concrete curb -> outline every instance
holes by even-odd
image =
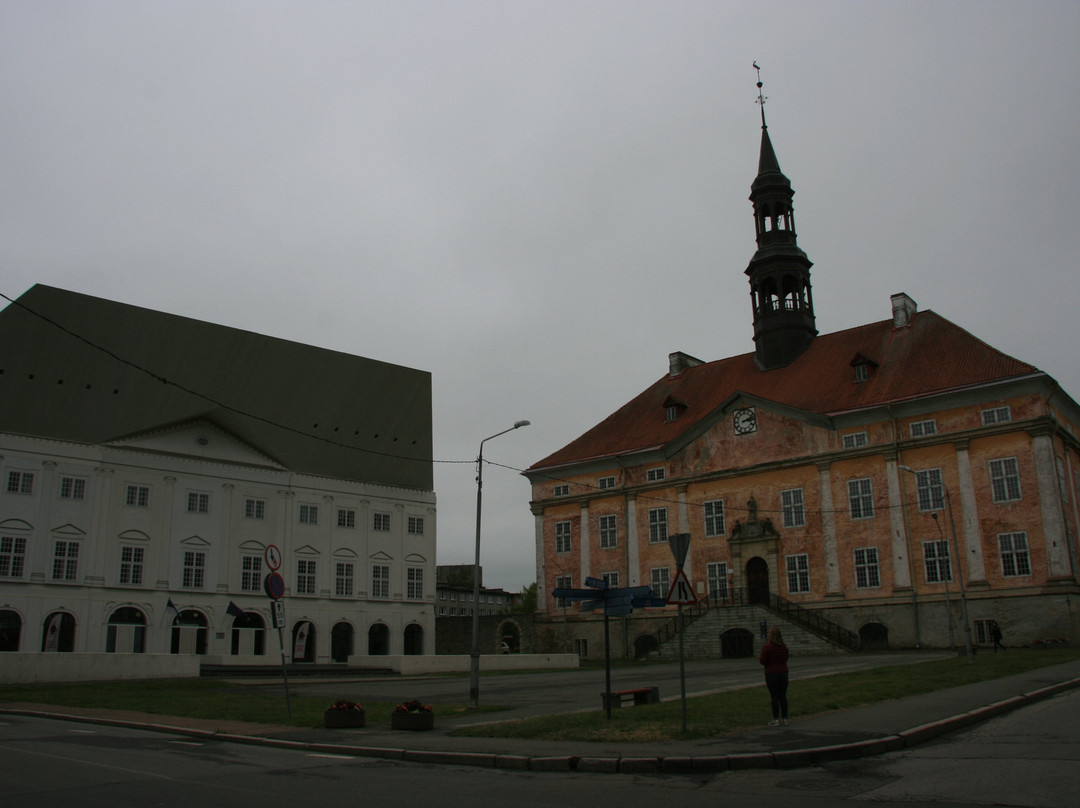
[[[875,756],[912,747],[943,735],[1004,714],[1080,686],[1080,677],[987,705],[971,711],[913,727],[893,735],[842,744],[782,751],[743,753],[715,756],[692,756],[680,755],[647,757],[599,756],[543,756],[405,749],[317,743],[232,734],[156,723],[73,715],[50,711],[0,708],[0,713],[161,732],[195,738],[303,751],[444,765],[462,765],[543,772],[561,772],[574,771],[596,773],[645,774],[649,773],[690,774],[756,769],[789,769],[809,767],[833,761]]]

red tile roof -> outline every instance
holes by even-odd
[[[806,351],[788,367],[761,371],[749,353],[692,367],[673,377],[667,375],[573,442],[530,467],[534,470],[650,449],[675,440],[739,392],[824,416],[921,397],[1039,372],[1037,368],[998,351],[932,311],[915,313],[908,327],[895,328],[891,319],[816,337]],[[872,362],[870,379],[855,384],[852,362],[857,356]],[[664,405],[672,398],[687,405],[676,421],[665,422]]]

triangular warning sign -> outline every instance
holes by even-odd
[[[697,600],[693,593],[692,588],[684,570],[679,569],[672,584],[666,601],[668,605],[693,605]]]

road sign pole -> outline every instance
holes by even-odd
[[[684,632],[685,626],[683,620],[683,607],[680,603],[678,606],[679,640],[680,677],[682,715],[682,730],[685,735],[687,729],[687,708],[684,647]]]
[[[607,720],[611,720],[611,672],[609,630],[609,616],[605,611],[604,622],[605,654],[605,707]]]
[[[286,659],[284,648],[283,629],[279,624],[278,628],[279,644],[281,655],[281,659],[288,718],[292,719],[291,704]]]

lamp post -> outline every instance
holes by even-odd
[[[965,650],[966,658],[969,663],[973,662],[973,649],[971,637],[971,630],[966,601],[966,590],[961,562],[950,493],[948,487],[941,482],[950,523],[953,552],[956,561],[961,607],[961,615],[964,626],[965,640]],[[917,471],[905,465],[898,465],[898,469],[911,473],[917,477]],[[950,616],[950,629],[951,627],[951,614]]]
[[[477,462],[477,489],[476,514],[475,556],[473,580],[472,644],[470,658],[470,700],[474,708],[479,708],[479,611],[481,522],[482,502],[483,446],[487,441],[530,424],[529,420],[519,420],[511,427],[481,440]]]

